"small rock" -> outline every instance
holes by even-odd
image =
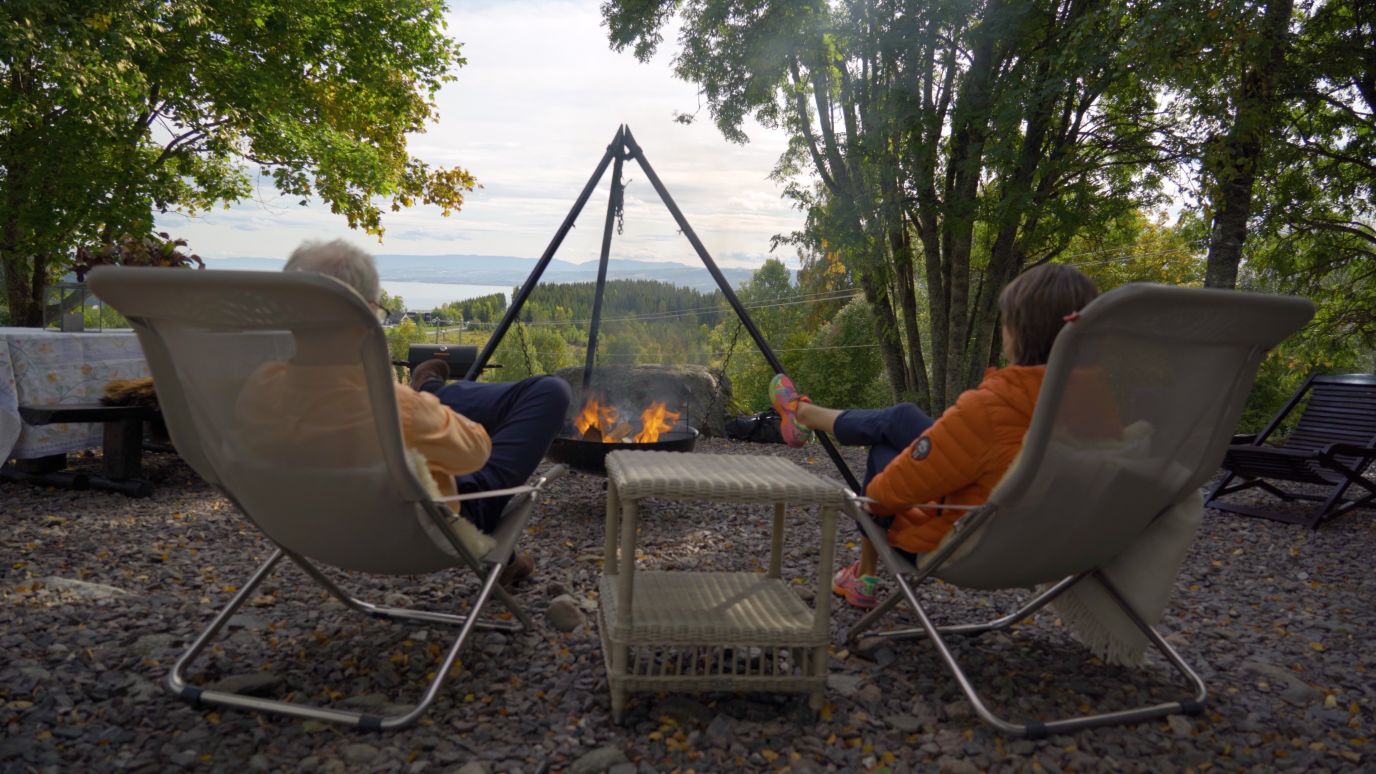
[[[938,759],[937,763],[940,774],[979,774],[979,769],[973,764],[965,760],[946,755],[944,755]]]
[[[972,704],[966,700],[960,700],[947,704],[943,707],[943,711],[948,719],[957,720],[968,718],[974,716],[974,710]]]
[[[672,695],[659,703],[654,710],[653,717],[669,716],[681,724],[691,724],[704,726],[714,721],[714,714],[712,710],[702,703],[688,697]]]
[[[207,685],[205,690],[210,690],[247,695],[261,695],[269,693],[281,684],[281,677],[275,674],[259,672],[230,676]]]
[[[569,770],[571,774],[599,774],[607,771],[614,766],[629,762],[620,746],[605,746],[586,753],[573,762]]]
[[[478,760],[472,760],[467,763],[456,771],[456,774],[489,774],[489,768],[485,762]]]
[[[261,618],[245,613],[238,613],[230,617],[226,623],[227,629],[243,629],[256,631],[264,629],[266,625]]]
[[[550,604],[546,611],[546,618],[553,628],[561,632],[571,632],[586,624],[586,616],[576,601],[570,596],[566,594],[555,598]]]
[[[361,764],[365,764],[373,760],[377,757],[379,752],[377,748],[371,745],[362,743],[355,743],[344,746],[342,750],[342,754],[345,759],[353,763]]]
[[[858,691],[862,680],[861,676],[841,673],[833,673],[828,675],[827,682],[828,690],[833,691],[842,696],[848,698],[854,697]]]
[[[706,729],[706,737],[718,747],[724,747],[734,741],[736,721],[728,715],[720,714],[711,720]]]
[[[638,770],[637,766],[633,763],[627,762],[626,763],[618,764],[613,766],[608,770],[608,774],[635,774]]]
[[[1319,701],[1322,697],[1322,693],[1313,687],[1300,681],[1288,685],[1281,693],[1282,699],[1296,706],[1306,706]]]
[[[139,637],[129,648],[136,654],[143,657],[154,657],[171,649],[174,644],[178,642],[179,638],[166,634],[149,634]]]
[[[914,733],[920,730],[923,725],[919,719],[909,714],[896,714],[885,718],[889,726],[902,733]]]
[[[1193,728],[1193,724],[1188,718],[1178,715],[1170,715],[1167,719],[1168,725],[1176,737],[1187,738],[1192,734]]]
[[[861,702],[868,705],[876,705],[882,702],[884,698],[883,690],[878,686],[871,683],[864,686],[856,693],[856,699]]]
[[[129,596],[129,592],[113,586],[53,576],[41,578],[41,584],[50,589],[58,589],[70,592],[80,598],[90,600],[108,599]]]

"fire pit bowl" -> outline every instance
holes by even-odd
[[[664,431],[656,442],[616,442],[608,443],[569,436],[560,436],[555,438],[547,454],[549,458],[581,471],[600,474],[606,474],[605,457],[610,452],[622,449],[691,452],[700,433],[697,429],[690,427],[686,430]]]

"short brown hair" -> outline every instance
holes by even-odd
[[[1004,289],[999,298],[999,311],[1004,323],[1012,334],[1015,365],[1041,365],[1047,362],[1055,338],[1065,323],[1065,317],[1081,309],[1097,296],[1098,292],[1092,280],[1073,267],[1062,264],[1044,264],[1028,270],[1014,278]]]

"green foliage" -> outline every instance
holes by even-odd
[[[1172,227],[1159,219],[1153,220],[1138,211],[1109,220],[1101,228],[1085,231],[1075,237],[1067,248],[1065,262],[1074,265],[1095,281],[1101,293],[1130,282],[1151,282],[1170,285],[1199,286],[1203,284],[1205,264],[1201,248],[1200,223],[1189,219]]]
[[[483,323],[494,323],[500,320],[507,307],[506,294],[497,293],[442,305],[435,310],[451,321],[467,321]]]
[[[805,314],[804,304],[798,304],[799,289],[795,287],[789,270],[779,261],[770,259],[737,289],[737,296],[748,311],[757,328],[789,372],[793,371],[798,349],[806,346],[809,333],[799,325]],[[743,411],[758,411],[769,406],[767,387],[775,372],[762,355],[746,330],[737,331],[739,323],[734,314],[724,318],[713,334],[714,349],[719,353],[732,387],[733,400]]]
[[[150,233],[156,213],[177,210],[192,213],[251,195],[253,173],[267,175],[281,192],[307,200],[318,197],[355,227],[380,234],[383,209],[434,203],[446,214],[457,210],[475,181],[464,170],[433,168],[406,153],[406,138],[433,119],[433,96],[461,60],[457,45],[443,34],[442,0],[284,0],[85,1],[13,0],[0,6],[0,249],[12,318],[23,324],[37,321],[42,288],[50,273],[59,273],[75,245],[108,243],[117,235]]]
[[[848,303],[833,319],[823,324],[810,339],[807,347],[794,358],[797,364],[792,376],[818,405],[851,408],[870,408],[886,406],[893,402],[884,378],[883,369],[873,339],[871,310],[863,299],[857,298]]]
[[[404,298],[388,294],[385,289],[380,289],[379,301],[379,305],[390,312],[400,312],[406,310]]]
[[[1178,28],[1183,6],[1116,0],[1089,3],[1049,0],[1027,3],[908,3],[693,0],[677,3],[611,0],[602,6],[612,45],[648,58],[662,41],[662,30],[676,9],[682,20],[675,66],[680,76],[698,85],[718,127],[729,140],[742,141],[747,117],[789,130],[791,143],[775,172],[807,214],[806,229],[786,239],[820,255],[837,254],[871,305],[875,335],[893,391],[937,410],[978,377],[992,352],[998,290],[1024,266],[1058,257],[1078,235],[1158,200],[1160,182],[1157,95],[1151,87],[1171,56],[1194,51],[1192,36],[1160,35],[1161,27]]]
[[[403,319],[399,324],[383,329],[387,341],[390,358],[394,361],[404,361],[408,359],[410,345],[416,343],[423,343],[426,339],[425,333],[413,322],[409,319]],[[398,377],[402,375],[398,366]]]
[[[130,324],[122,315],[113,308],[102,304],[98,306],[87,306],[83,308],[83,323],[86,330],[98,329],[129,328]]]

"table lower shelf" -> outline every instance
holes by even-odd
[[[830,641],[827,627],[818,628],[815,614],[784,581],[754,573],[698,572],[637,572],[634,579],[630,624],[620,624],[621,605],[616,590],[618,576],[603,575],[600,587],[600,601],[609,641],[622,645],[641,644],[693,645],[824,646]]]
[[[616,576],[603,576],[598,627],[612,695],[613,718],[619,723],[629,693],[643,691],[737,692],[774,691],[810,693],[812,709],[821,708],[826,686],[826,655],[830,632],[815,632],[815,615],[784,582],[753,573],[637,572],[634,587],[634,624],[617,627]]]

